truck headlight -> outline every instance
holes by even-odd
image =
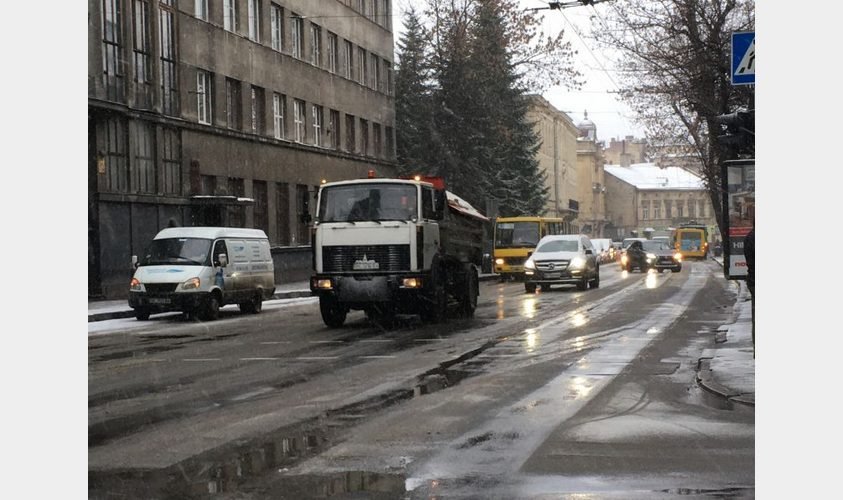
[[[181,288],[183,290],[189,290],[196,289],[200,288],[200,280],[197,276],[189,279],[182,283]]]
[[[570,267],[574,269],[580,269],[584,267],[586,262],[582,257],[575,257],[571,260],[570,265]]]
[[[422,285],[421,279],[417,278],[404,278],[402,281],[402,287],[407,288],[420,288]]]
[[[535,262],[531,259],[529,259],[525,261],[524,266],[525,269],[535,269]]]
[[[331,279],[314,279],[314,288],[320,289],[324,289],[329,290],[333,288]]]
[[[132,278],[131,282],[130,283],[130,291],[139,292],[145,292],[145,288],[144,284],[140,282],[137,278]]]

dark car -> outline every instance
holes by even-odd
[[[681,254],[675,251],[668,242],[657,240],[647,240],[645,241],[635,241],[628,247],[621,265],[622,270],[631,271],[636,268],[643,272],[654,269],[660,272],[669,269],[674,272],[680,272],[682,268],[681,261]]]

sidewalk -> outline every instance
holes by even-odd
[[[751,325],[751,304],[749,292],[743,280],[732,282],[740,288],[734,305],[733,322],[722,325],[715,331],[714,345],[703,352],[698,364],[697,381],[706,390],[730,401],[754,407],[755,377],[755,360],[753,356]],[[88,322],[133,317],[135,312],[128,306],[127,299],[104,301],[89,301]],[[277,285],[272,299],[285,299],[312,296],[308,281]],[[498,279],[496,274],[481,274],[479,280],[484,281]],[[715,258],[716,261],[722,265],[722,259]]]

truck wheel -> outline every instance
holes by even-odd
[[[331,328],[339,328],[344,324],[348,311],[338,303],[336,299],[322,295],[320,298],[320,312],[324,323]]]
[[[447,312],[447,300],[445,284],[440,273],[435,273],[433,277],[433,293],[425,298],[425,302],[422,307],[421,315],[423,320],[433,323],[440,323],[445,321]]]
[[[148,320],[150,316],[150,310],[146,308],[140,307],[135,309],[135,316],[137,320]]]
[[[215,293],[211,293],[208,297],[206,302],[200,313],[199,318],[204,321],[213,321],[219,318],[220,301]]]
[[[535,293],[536,289],[536,284],[534,283],[525,283],[525,292],[528,293]]]
[[[478,278],[475,270],[472,268],[467,271],[464,286],[463,294],[460,298],[460,312],[465,317],[473,317],[475,311],[477,306],[478,294]]]

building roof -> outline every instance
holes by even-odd
[[[662,168],[652,163],[639,163],[625,167],[618,165],[605,165],[605,172],[639,189],[678,190],[705,190],[704,182],[700,177],[684,169],[677,167],[668,167]]]

